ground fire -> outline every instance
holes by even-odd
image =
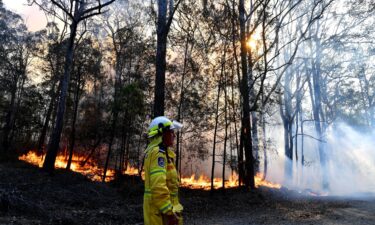
[[[94,181],[102,181],[103,168],[99,167],[95,162],[89,160],[83,167],[80,162],[84,161],[84,157],[73,155],[71,167],[72,171],[80,173],[86,176],[90,179]],[[40,167],[44,166],[43,165],[44,156],[39,156],[33,151],[29,151],[28,153],[19,157],[19,159]],[[59,155],[56,157],[55,168],[66,168],[67,162],[67,156],[63,155]],[[106,176],[106,183],[114,179],[115,170],[108,168]],[[125,172],[125,174],[134,175],[138,174],[138,170],[133,168],[128,168]]]
[[[199,189],[210,190],[211,186],[211,182],[210,180],[211,179],[206,176],[202,175],[197,178],[199,179],[196,179],[196,175],[194,173],[191,177],[183,178],[181,180],[181,186],[186,187],[188,187],[194,189]],[[276,184],[262,179],[262,174],[257,174],[255,178],[255,183],[256,187],[265,186],[271,188],[277,188],[277,189],[281,188],[281,184]],[[229,179],[225,181],[225,188],[236,187],[238,186],[238,175],[234,172],[229,178]],[[213,184],[213,185],[215,189],[222,188],[222,179],[220,178],[215,178]]]
[[[103,169],[97,165],[94,161],[88,161],[83,167],[80,162],[84,161],[84,157],[74,155],[72,161],[71,170],[82,174],[94,181],[101,181],[103,172]],[[211,186],[211,182],[209,177],[203,175],[197,176],[194,174],[189,177],[185,177],[181,178],[181,186],[193,189],[199,189],[210,190]],[[39,156],[33,151],[29,151],[28,153],[19,157],[20,160],[25,161],[29,163],[37,166],[42,167],[44,158],[44,156]],[[262,174],[256,174],[255,181],[256,187],[263,186],[280,189],[282,185],[276,184],[262,179]],[[236,187],[238,186],[238,175],[234,172],[225,183],[225,188]],[[67,164],[67,156],[61,154],[57,156],[55,164],[56,168],[65,168]],[[132,167],[128,167],[124,174],[131,175],[135,175],[139,174],[138,169]],[[106,182],[108,182],[114,179],[115,171],[116,170],[110,169],[107,171]],[[222,178],[214,178],[214,189],[218,189],[222,187]]]

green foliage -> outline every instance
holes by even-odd
[[[120,111],[125,111],[129,117],[133,118],[137,116],[143,117],[145,114],[145,99],[144,94],[140,87],[138,83],[133,83],[126,85],[121,88],[119,106]]]

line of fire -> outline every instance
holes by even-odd
[[[85,157],[73,156],[70,170],[83,174],[93,181],[101,181],[103,176],[103,169],[98,166],[96,162],[90,160],[83,164],[85,161]],[[196,189],[210,190],[211,186],[211,182],[209,177],[204,175],[199,175],[193,174],[189,177],[181,177],[181,186],[189,188]],[[44,155],[39,155],[34,151],[29,151],[28,153],[19,157],[20,160],[24,161],[42,168],[43,164]],[[264,180],[262,174],[257,174],[255,178],[256,184],[257,187],[262,186],[273,188],[281,188],[281,184],[277,184]],[[224,180],[225,188],[235,187],[239,186],[238,176],[236,172],[230,175],[229,179]],[[56,168],[66,168],[68,161],[68,155],[58,155],[55,164]],[[128,175],[139,175],[139,169],[134,167],[128,167],[121,173]],[[105,181],[108,182],[112,181],[115,177],[116,171],[113,169],[108,169]],[[222,184],[223,182],[222,178],[214,178],[214,188],[217,189],[222,188]]]

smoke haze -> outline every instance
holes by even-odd
[[[273,140],[277,143],[278,149],[277,155],[274,153],[269,156],[269,168],[268,179],[275,182],[279,182],[289,188],[302,191],[309,190],[323,194],[345,196],[375,196],[375,158],[375,137],[374,132],[368,132],[355,129],[344,123],[338,123],[327,128],[325,149],[328,160],[326,169],[322,170],[320,166],[317,140],[304,137],[305,166],[303,168],[300,161],[294,163],[293,168],[294,174],[291,180],[285,179],[284,172],[285,163],[291,163],[290,160],[286,161],[284,156],[283,141],[282,136]],[[322,190],[322,173],[328,174],[329,186],[328,193]],[[301,159],[301,147],[300,144],[298,154]]]

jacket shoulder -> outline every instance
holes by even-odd
[[[149,154],[157,156],[162,156],[166,155],[166,150],[162,149],[158,146],[157,146],[153,148],[152,148],[149,153]]]

